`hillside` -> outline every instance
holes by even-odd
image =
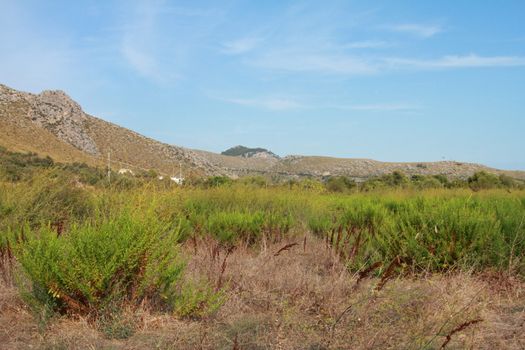
[[[0,84],[0,145],[12,150],[35,152],[62,162],[82,162],[97,166],[106,166],[108,153],[111,153],[112,167],[116,169],[124,168],[149,170],[153,169],[168,175],[181,164],[184,174],[193,174],[197,176],[224,175],[234,177],[249,175],[262,175],[288,177],[319,177],[337,175],[351,176],[357,179],[381,175],[398,170],[410,175],[417,174],[444,174],[451,177],[467,177],[478,171],[483,170],[494,173],[503,173],[518,178],[525,179],[525,172],[496,170],[479,164],[453,162],[393,163],[364,159],[349,159],[313,156],[288,156],[281,158],[264,148],[233,147],[221,154],[198,150],[193,150],[163,143],[85,113],[80,106],[62,91],[45,91],[39,94],[21,92]]]
[[[0,145],[18,151],[29,151],[51,156],[54,160],[68,162],[79,161],[94,165],[105,165],[108,153],[110,153],[113,168],[155,169],[162,173],[171,173],[173,168],[178,167],[180,162],[185,171],[200,174],[213,173],[213,165],[206,165],[206,161],[186,149],[162,143],[85,113],[78,104],[61,91],[45,91],[37,95],[22,92],[0,85]]]

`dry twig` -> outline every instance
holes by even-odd
[[[291,243],[284,246],[277,251],[274,255],[275,256],[277,256],[282,252],[286,250],[288,250],[297,245],[299,244],[295,242],[293,243]]]

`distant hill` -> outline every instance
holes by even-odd
[[[525,179],[525,172],[499,170],[476,164],[452,161],[409,163],[382,162],[368,159],[350,159],[314,156],[288,156],[281,158],[267,149],[236,146],[220,154],[165,144],[85,113],[80,106],[62,91],[45,91],[39,94],[21,92],[0,84],[0,145],[14,151],[34,152],[44,156],[49,156],[60,162],[84,162],[91,165],[104,167],[110,152],[112,168],[116,171],[120,168],[139,169],[154,169],[163,174],[170,174],[181,165],[185,176],[192,174],[199,176],[222,175],[236,177],[247,175],[264,175],[288,178],[299,177],[315,177],[343,175],[358,179],[381,175],[395,171],[401,171],[408,175],[421,174],[443,174],[450,177],[467,177],[480,170],[498,174],[504,173],[513,177]]]
[[[228,149],[228,150],[221,152],[222,155],[238,157],[251,158],[273,158],[277,159],[281,158],[269,150],[262,148],[250,148],[240,145]]]

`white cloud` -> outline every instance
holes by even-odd
[[[386,27],[391,31],[405,33],[413,35],[424,38],[428,38],[433,36],[443,31],[442,27],[438,25],[433,25],[411,24],[400,24]]]
[[[498,67],[525,66],[525,57],[521,56],[479,56],[475,54],[461,56],[459,55],[450,55],[435,59],[421,60],[423,59],[397,58],[390,58],[384,59],[388,67],[395,68],[431,69],[464,68]]]
[[[234,55],[239,54],[245,53],[251,51],[256,48],[261,41],[261,39],[254,37],[247,37],[227,42],[222,44],[222,48],[221,52]]]

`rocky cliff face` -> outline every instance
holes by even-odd
[[[48,130],[54,134],[61,140],[76,147],[80,150],[92,155],[98,155],[99,153],[97,146],[93,139],[87,134],[85,126],[88,117],[82,110],[79,104],[74,101],[66,94],[62,91],[45,91],[37,95],[29,93],[20,92],[9,88],[0,84],[0,103],[7,104],[20,102],[21,100],[26,102],[32,107],[27,110],[27,118],[39,126]]]

